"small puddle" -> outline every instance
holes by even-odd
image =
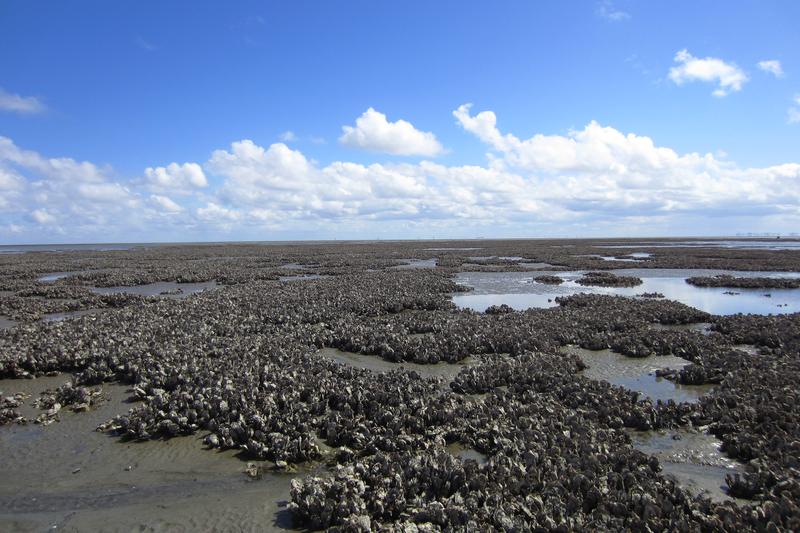
[[[460,443],[455,442],[446,446],[446,451],[455,457],[457,457],[465,461],[470,460],[474,461],[479,464],[484,464],[488,462],[488,457],[484,454],[472,448],[466,447]]]
[[[656,370],[668,368],[679,369],[691,363],[683,358],[672,356],[651,356],[643,358],[632,358],[607,350],[592,351],[575,346],[566,346],[563,351],[578,355],[588,367],[581,374],[592,380],[604,381],[639,392],[653,401],[697,402],[699,398],[710,391],[713,385],[681,385],[655,375]]]
[[[637,258],[633,257],[625,257],[607,256],[595,254],[590,254],[586,255],[579,255],[574,257],[587,257],[597,259],[604,261],[625,262],[642,262],[642,259]]]
[[[451,247],[447,248],[442,246],[441,248],[426,248],[422,251],[472,251],[484,249],[479,247]]]
[[[593,245],[597,248],[618,249],[641,248],[673,248],[677,247],[700,248],[724,248],[748,250],[795,250],[800,249],[800,241],[792,240],[777,240],[725,240],[703,241],[680,241],[662,242],[656,241],[652,242],[648,241],[643,241],[632,244],[619,244]]]
[[[649,325],[650,328],[654,330],[671,331],[695,331],[705,335],[710,335],[712,331],[711,330],[712,324],[704,322],[698,322],[700,323],[678,324],[666,324],[654,323]]]
[[[757,356],[761,355],[760,349],[756,346],[751,344],[738,344],[733,346],[734,349],[744,352],[752,356]]]
[[[472,261],[489,261],[494,259],[504,261],[515,261],[515,262],[524,260],[526,258],[519,256],[471,256],[467,258]]]
[[[322,279],[330,277],[329,275],[311,274],[305,274],[301,275],[282,276],[278,279],[283,282],[300,281],[311,280]]]
[[[49,283],[68,277],[76,275],[82,273],[79,271],[73,271],[69,272],[57,272],[49,273],[45,274],[38,278],[38,281],[42,282]]]
[[[288,263],[280,265],[280,268],[294,270],[301,270],[306,268],[309,266],[308,265],[301,264],[292,262],[294,263]]]
[[[369,370],[375,372],[387,372],[401,369],[412,370],[424,377],[440,377],[445,379],[448,383],[453,380],[462,368],[479,363],[474,357],[468,357],[458,363],[449,363],[441,362],[434,364],[422,364],[410,362],[397,363],[385,360],[378,356],[360,354],[342,351],[334,348],[323,348],[317,352],[320,356],[328,358],[336,362],[357,368]]]
[[[436,268],[437,264],[437,258],[432,258],[430,259],[405,259],[397,260],[403,263],[392,267],[391,268],[400,270],[411,269]]]
[[[40,321],[45,322],[57,322],[59,321],[77,318],[84,316],[92,315],[101,313],[105,311],[105,309],[91,308],[91,309],[45,314]]]
[[[544,269],[552,268],[554,265],[544,262],[519,262],[519,266],[529,269],[533,270]]]
[[[113,294],[122,293],[146,296],[160,296],[175,299],[180,299],[196,293],[217,288],[218,286],[214,280],[207,282],[193,283],[159,282],[144,285],[130,286],[104,287],[95,287],[90,290],[97,294]]]
[[[720,441],[711,435],[697,430],[681,429],[680,430],[640,432],[628,431],[635,448],[647,454],[657,456],[665,474],[673,476],[681,486],[696,494],[704,493],[715,501],[734,500],[727,493],[726,474],[744,473],[744,465],[725,456],[720,450]]]
[[[10,329],[17,325],[17,322],[6,317],[0,316],[0,331],[2,331]]]

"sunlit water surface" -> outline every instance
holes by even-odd
[[[800,311],[800,289],[736,289],[697,287],[686,283],[686,278],[694,276],[712,276],[725,273],[741,277],[800,277],[800,273],[772,272],[742,272],[693,269],[622,269],[611,271],[619,275],[640,277],[644,283],[635,287],[602,287],[582,286],[577,283],[585,271],[559,272],[538,272],[534,274],[523,272],[466,272],[458,274],[456,282],[472,287],[475,291],[453,295],[453,301],[458,307],[482,311],[490,306],[505,304],[517,310],[552,307],[558,305],[555,298],[581,293],[617,295],[632,297],[644,293],[661,293],[667,298],[715,315],[728,315],[737,313],[770,314],[794,313]],[[560,285],[549,285],[536,282],[532,278],[543,274],[553,274],[566,280]]]

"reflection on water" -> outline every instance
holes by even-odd
[[[331,277],[327,275],[313,274],[302,274],[300,275],[286,276],[282,276],[278,279],[283,282],[294,281],[313,280],[317,279],[321,279]]]
[[[422,250],[427,251],[471,251],[480,250],[483,248],[477,247],[452,247],[446,248],[426,248]]]
[[[143,442],[123,441],[95,430],[96,426],[136,405],[128,402],[131,392],[127,385],[103,384],[103,396],[107,399],[87,412],[75,414],[64,408],[59,414],[60,421],[45,427],[35,424],[0,426],[0,531],[43,531],[62,528],[72,531],[217,531],[235,529],[254,531],[272,530],[291,525],[281,504],[290,498],[291,475],[266,471],[260,480],[252,480],[243,473],[246,463],[237,458],[238,450],[215,451],[205,449],[202,443],[204,434]],[[41,391],[58,387],[70,379],[68,375],[27,380],[0,380],[0,389],[6,395],[22,392],[30,395],[19,412],[31,418],[41,411],[31,406]]]
[[[42,322],[56,322],[68,319],[78,318],[84,316],[96,314],[103,312],[104,309],[93,308],[91,309],[80,310],[74,311],[64,312],[45,314],[42,318]]]
[[[518,311],[534,307],[556,307],[555,297],[582,293],[605,294],[633,297],[644,292],[660,292],[668,299],[677,301],[712,314],[727,315],[738,313],[767,314],[786,314],[800,311],[800,289],[737,289],[737,294],[730,294],[730,289],[720,288],[696,287],[686,283],[685,279],[692,276],[713,276],[726,271],[693,269],[620,269],[611,271],[619,275],[640,277],[644,284],[634,287],[603,287],[581,286],[575,282],[583,275],[584,271],[562,272],[540,272],[536,274],[556,274],[566,280],[562,285],[548,285],[535,282],[530,274],[515,272],[466,272],[458,274],[456,282],[475,288],[474,292],[454,295],[453,301],[457,306],[482,311],[492,305],[507,304]],[[796,277],[799,273],[787,272],[730,272],[731,275],[746,277]]]
[[[553,265],[549,263],[543,262],[519,262],[518,265],[525,268],[533,270],[539,270],[553,267]]]
[[[460,458],[465,461],[470,460],[477,462],[479,464],[485,464],[488,460],[486,455],[474,449],[463,446],[461,443],[457,442],[450,444],[446,447],[446,451],[455,457]]]
[[[657,456],[665,474],[673,476],[681,486],[696,494],[703,493],[716,501],[732,500],[727,494],[726,474],[742,473],[744,469],[743,465],[724,456],[720,450],[720,441],[707,433],[686,429],[669,431],[653,431],[643,432],[629,431],[634,447],[647,454]]]
[[[578,355],[588,367],[581,373],[589,379],[601,380],[639,392],[653,401],[660,400],[664,401],[671,400],[678,402],[696,402],[702,396],[710,391],[712,386],[681,385],[654,375],[656,370],[668,368],[679,369],[691,363],[683,358],[672,356],[652,356],[644,358],[632,358],[607,350],[591,351],[575,346],[567,346],[564,351]]]
[[[692,247],[699,248],[703,247],[760,250],[800,250],[800,241],[796,240],[788,241],[775,239],[773,240],[738,240],[688,241],[654,242],[644,241],[636,243],[624,244],[594,245],[598,248],[620,249],[635,248],[659,248]]]
[[[217,283],[213,280],[208,282],[194,283],[158,282],[149,284],[133,286],[101,287],[92,288],[91,291],[98,294],[107,294],[124,293],[145,296],[161,296],[178,299],[209,289],[213,289],[217,287]]]
[[[13,328],[17,323],[17,322],[7,318],[7,317],[0,316],[0,331]]]
[[[73,271],[71,272],[57,272],[49,273],[45,274],[38,278],[38,281],[47,283],[49,282],[53,282],[60,279],[75,275],[81,273],[78,271]]]
[[[608,256],[593,254],[587,255],[579,255],[574,257],[588,257],[598,259],[605,261],[631,262],[637,263],[638,262],[642,262],[642,259],[634,257],[627,257],[619,258],[615,256]],[[634,256],[634,253],[629,255]]]
[[[124,251],[139,248],[162,246],[167,246],[170,244],[158,243],[142,243],[136,244],[118,243],[114,244],[110,243],[103,243],[99,244],[65,244],[61,245],[57,244],[17,245],[0,245],[0,254],[17,254],[35,252],[55,252],[100,251]]]
[[[404,259],[398,260],[404,263],[390,268],[399,269],[408,269],[431,268],[435,268],[437,265],[437,258],[432,258],[430,259]]]
[[[301,270],[306,268],[309,266],[302,264],[292,262],[294,263],[288,263],[280,265],[280,269],[281,268],[292,270]]]
[[[710,335],[712,331],[711,328],[712,324],[705,322],[698,322],[700,323],[680,324],[661,324],[659,323],[649,324],[650,328],[655,330],[678,331],[695,331],[705,335]]]
[[[472,261],[489,261],[495,259],[503,261],[521,261],[526,258],[519,256],[471,256],[467,258]]]

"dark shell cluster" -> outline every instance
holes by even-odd
[[[800,288],[800,278],[788,278],[752,277],[737,277],[730,275],[722,274],[714,276],[698,276],[686,278],[686,282],[692,285],[700,287],[734,288],[747,289],[795,289]]]
[[[622,276],[609,272],[588,272],[576,281],[578,284],[586,286],[617,287],[634,287],[642,284],[642,280],[634,276]]]
[[[482,313],[456,309],[449,297],[464,289],[451,276],[474,256],[511,257],[577,269],[595,261],[580,255],[597,252],[592,242],[524,241],[481,242],[482,252],[466,251],[476,243],[446,243],[452,250],[426,250],[442,243],[182,247],[95,254],[0,257],[2,268],[0,313],[18,318],[21,324],[0,333],[0,378],[28,378],[55,372],[72,373],[73,382],[43,395],[36,403],[46,413],[56,408],[92,409],[104,382],[128,383],[140,404],[99,428],[127,439],[144,440],[198,434],[209,448],[238,448],[246,458],[273,461],[278,468],[320,462],[332,467],[318,476],[297,476],[291,491],[291,512],[304,526],[345,531],[533,530],[771,531],[800,529],[800,397],[800,315],[717,317],[660,297],[626,298],[585,293],[557,299],[558,307],[517,311],[501,303]],[[727,479],[728,492],[741,500],[718,502],[690,493],[663,472],[658,460],[634,448],[629,431],[702,427],[721,440],[723,453],[745,464],[743,473]],[[679,383],[715,385],[697,403],[656,402],[635,391],[583,376],[588,361],[562,349],[569,345],[639,357],[680,356],[691,364],[662,372]],[[201,282],[216,281],[217,288],[175,300],[167,296],[97,295],[90,289],[160,282]],[[741,269],[767,269],[770,260],[787,271],[800,265],[798,256],[760,251],[705,250],[720,263]],[[398,365],[381,373],[340,363],[321,355],[321,348],[334,348]],[[100,313],[50,323],[35,321],[61,299],[78,300],[70,309],[100,308]],[[651,265],[679,267],[703,254],[647,248]],[[583,280],[605,286],[636,286],[639,278],[592,271]],[[19,397],[0,398],[0,424],[19,422]],[[464,365],[453,379],[409,365]],[[435,259],[435,268],[396,269],[399,259]],[[474,264],[498,270],[519,268],[519,260],[489,259]],[[36,280],[45,272],[82,272],[47,283]],[[710,324],[709,334],[685,326],[702,322]],[[328,277],[281,281],[288,274]],[[486,460],[453,452],[454,447],[470,450]],[[743,344],[756,346],[757,355],[740,348]]]

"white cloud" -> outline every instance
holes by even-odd
[[[305,183],[312,172],[312,165],[300,151],[294,150],[282,143],[276,143],[266,149],[246,139],[232,143],[230,152],[223,150],[214,151],[207,165],[211,171],[229,179],[229,183],[223,186],[231,196],[243,201],[254,200],[259,191],[266,190],[287,192],[299,191],[305,188]]]
[[[765,72],[769,73],[773,75],[777,78],[782,78],[784,74],[780,60],[761,60],[757,65],[759,69]]]
[[[58,232],[83,241],[106,240],[127,231],[136,241],[171,234],[199,238],[257,238],[265,232],[301,232],[306,236],[342,236],[341,228],[349,228],[363,238],[402,228],[449,228],[455,233],[471,227],[488,236],[511,232],[543,232],[628,231],[630,224],[661,224],[663,228],[689,220],[707,221],[714,217],[738,217],[747,221],[744,228],[769,216],[788,229],[800,222],[800,162],[757,168],[743,168],[717,154],[680,153],[643,135],[628,133],[592,121],[581,128],[562,134],[539,133],[524,139],[500,129],[496,114],[488,110],[474,113],[468,104],[452,112],[462,128],[485,143],[488,151],[486,164],[451,166],[428,161],[358,163],[344,160],[322,164],[280,142],[264,147],[245,139],[213,152],[203,166],[197,163],[151,168],[153,180],[120,180],[111,169],[66,158],[50,158],[18,147],[9,139],[0,137],[0,227],[20,227],[15,239],[37,240]],[[198,192],[185,169],[201,168],[207,186]],[[195,191],[177,203],[172,192]]]
[[[78,185],[77,190],[82,197],[99,202],[124,202],[131,194],[129,190],[118,183],[87,183]]]
[[[501,157],[494,160],[496,169],[506,167],[525,176],[527,182],[539,182],[530,198],[573,212],[618,213],[704,211],[722,206],[738,213],[769,205],[789,205],[796,212],[800,206],[800,164],[794,163],[758,169],[742,169],[727,161],[720,161],[711,154],[680,154],[669,148],[657,146],[650,138],[633,134],[624,134],[618,130],[591,122],[583,129],[564,136],[538,134],[524,140],[498,130],[494,113],[486,111],[473,116],[469,114],[469,106],[463,105],[453,112],[461,125],[489,145]]]
[[[596,10],[596,14],[603,19],[613,22],[619,22],[631,19],[630,14],[621,10],[615,8],[612,2],[608,0],[605,0],[598,3]]]
[[[289,130],[287,130],[279,135],[279,139],[284,142],[292,142],[297,141],[298,137],[297,136],[293,131]]]
[[[47,226],[48,230],[83,239],[82,235],[91,235],[91,239],[108,239],[107,230],[114,226],[133,227],[147,217],[140,210],[139,194],[127,185],[113,179],[111,169],[88,162],[65,158],[47,158],[34,151],[21,149],[8,138],[0,137],[0,224],[12,224],[27,228],[30,238],[44,238],[42,233],[29,227],[31,220],[39,226]]]
[[[7,92],[0,87],[0,111],[8,111],[23,114],[33,114],[40,113],[46,110],[45,105],[38,99],[32,96],[26,97],[16,94]]]
[[[718,87],[711,93],[717,97],[723,97],[732,92],[740,91],[744,83],[748,82],[748,77],[739,67],[732,63],[727,63],[721,59],[709,57],[703,58],[695,58],[684,48],[675,54],[674,61],[679,64],[671,68],[669,72],[669,78],[678,85],[688,82],[697,81],[717,83]]]
[[[151,195],[150,200],[161,210],[168,213],[178,213],[184,210],[183,208],[167,196],[159,195]]]
[[[0,192],[7,191],[16,191],[21,189],[24,184],[23,179],[15,172],[10,169],[5,169],[0,166]]]
[[[388,122],[386,116],[370,107],[356,121],[356,126],[343,126],[343,134],[339,139],[341,143],[347,146],[395,155],[417,155],[430,157],[435,156],[443,152],[443,148],[433,133],[419,131],[409,122],[402,120],[394,122]]]
[[[209,202],[206,207],[198,208],[197,213],[200,218],[209,221],[237,221],[241,216],[238,212],[224,207],[212,202]]]
[[[54,223],[56,219],[53,215],[49,213],[44,209],[37,209],[31,212],[31,217],[39,224],[46,225]]]
[[[185,163],[181,165],[174,162],[165,167],[149,167],[145,169],[145,177],[149,184],[151,189],[158,191],[169,191],[183,193],[198,189],[204,188],[208,186],[208,182],[201,166],[195,163]]]

